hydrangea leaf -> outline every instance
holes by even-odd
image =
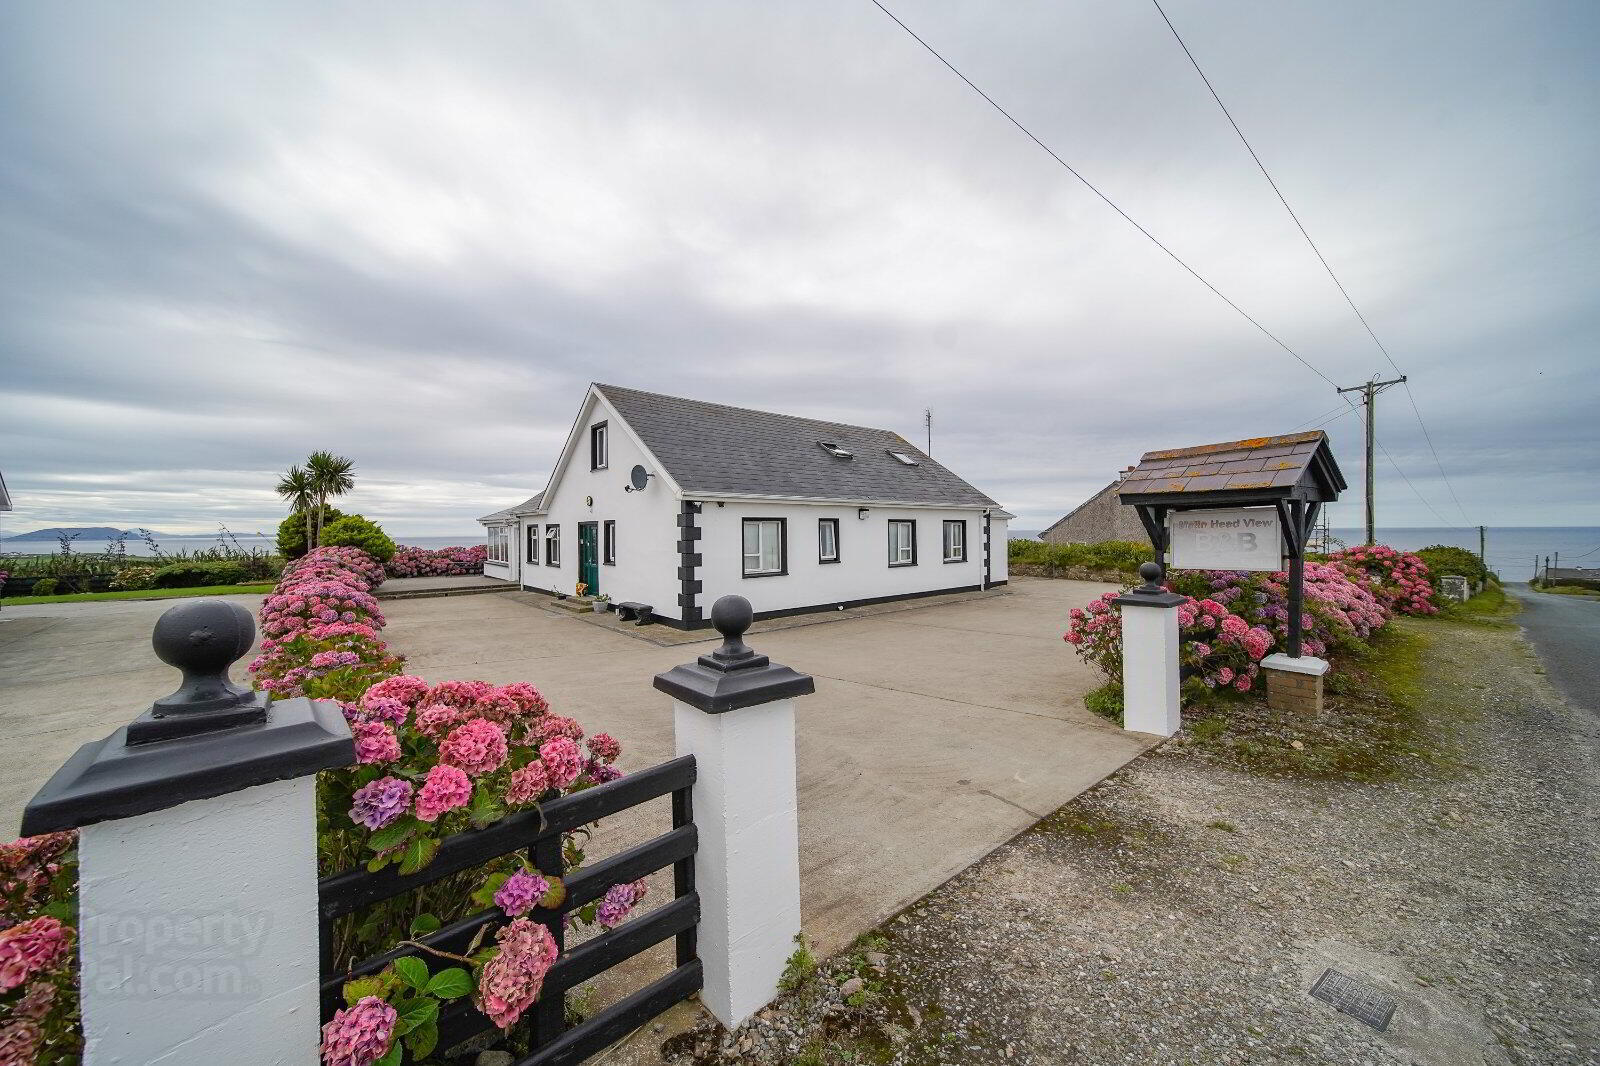
[[[459,998],[472,992],[472,981],[466,970],[460,967],[452,967],[441,971],[429,980],[426,990],[427,994],[445,1000]]]
[[[407,956],[396,960],[394,964],[395,971],[408,986],[418,991],[426,990],[430,980],[428,967],[424,961],[414,956]]]
[[[412,920],[410,927],[410,934],[412,938],[418,938],[438,930],[442,924],[438,917],[430,913],[423,913]]]
[[[554,909],[559,907],[565,900],[567,896],[567,889],[562,879],[546,876],[549,887],[539,901],[539,906],[546,909]]]

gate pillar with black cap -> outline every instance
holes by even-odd
[[[1322,658],[1302,655],[1305,550],[1322,505],[1337,499],[1347,484],[1333,456],[1326,433],[1318,430],[1145,453],[1118,485],[1119,502],[1135,507],[1155,549],[1157,562],[1171,569],[1246,570],[1286,571],[1287,616],[1284,649],[1261,660],[1270,707],[1314,715],[1321,711],[1323,678],[1330,665]],[[1245,544],[1249,523],[1270,523],[1277,550],[1262,558],[1255,541]],[[1191,531],[1203,525],[1206,511],[1221,515],[1214,531],[1201,530],[1178,546],[1173,541],[1174,519],[1181,515]]]
[[[1185,598],[1167,591],[1162,585],[1163,569],[1158,563],[1148,562],[1139,567],[1143,583],[1113,600],[1122,612],[1124,729],[1171,737],[1181,728],[1179,677],[1179,628],[1176,608]]]
[[[698,771],[691,797],[700,842],[693,867],[702,907],[697,946],[704,973],[702,1003],[731,1030],[776,996],[780,979],[802,925],[800,911],[794,697],[815,692],[814,678],[773,662],[748,647],[741,638],[753,621],[753,607],[743,596],[719,597],[711,611],[711,623],[725,638],[718,650],[656,676],[654,686],[672,697],[677,755],[694,755]]]
[[[244,1066],[316,1062],[319,1037],[315,774],[356,761],[350,731],[336,703],[296,699],[275,702],[229,681],[228,671],[254,644],[255,622],[241,605],[203,599],[177,606],[163,613],[152,634],[156,655],[183,673],[181,686],[112,735],[81,747],[28,804],[22,820],[23,836],[78,828],[81,995],[85,1063],[221,1063]]]

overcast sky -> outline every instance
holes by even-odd
[[[4,526],[106,524],[186,531],[267,529],[283,512],[271,489],[282,469],[320,447],[353,457],[360,481],[349,505],[400,533],[475,533],[474,518],[539,490],[589,380],[888,428],[920,441],[923,408],[934,410],[933,454],[1017,513],[1024,530],[1052,522],[1146,450],[1284,432],[1336,413],[1334,389],[1225,306],[1004,120],[867,0],[772,3],[60,3],[21,0],[0,6],[0,463],[18,508]],[[1379,400],[1379,439],[1433,511],[1380,458],[1380,525],[1600,525],[1597,255],[1600,6],[1590,3],[1167,1],[1167,11],[1412,386],[1461,508],[1457,508],[1400,388]],[[1173,250],[1339,385],[1394,374],[1319,265],[1150,3],[1132,0],[983,3],[886,0],[890,8]],[[1360,521],[1361,427],[1353,414],[1327,425],[1352,489],[1332,513],[1337,526]]]

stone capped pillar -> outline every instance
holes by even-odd
[[[1145,582],[1115,599],[1122,616],[1124,729],[1171,737],[1181,728],[1179,661],[1179,628],[1176,607],[1185,601],[1184,597],[1167,591],[1161,584],[1164,571],[1158,562],[1145,562],[1138,571]]]
[[[705,975],[701,1001],[730,1030],[777,996],[779,981],[801,928],[798,843],[794,697],[814,692],[813,678],[772,662],[744,644],[742,637],[754,619],[750,602],[741,596],[723,596],[714,604],[710,619],[725,641],[716,651],[656,676],[655,687],[671,696],[678,755],[695,755],[698,775],[691,794],[700,846],[695,858],[695,882],[703,904],[696,944]]]
[[[266,696],[231,683],[227,670],[253,646],[255,627],[250,613],[234,602],[202,599],[180,604],[163,613],[152,635],[156,654],[183,672],[182,685],[113,735],[81,747],[27,805],[21,827],[23,835],[79,829],[80,918],[79,941],[85,1066],[212,1063],[248,1066],[317,1062],[319,1023],[315,773],[355,762],[352,735],[336,703],[297,699],[268,703]]]
[[[1330,667],[1328,661],[1312,656],[1291,657],[1281,653],[1275,653],[1264,658],[1260,663],[1266,680],[1268,705],[1275,709],[1310,716],[1320,715],[1323,709],[1324,678]]]

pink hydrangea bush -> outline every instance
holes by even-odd
[[[14,840],[0,845],[0,1064],[7,1066],[51,1066],[79,1061],[82,1040],[78,1012],[78,974],[72,922],[76,921],[76,834],[67,832]]]
[[[1305,601],[1302,616],[1302,652],[1321,657],[1336,649],[1349,649],[1366,640],[1389,620],[1389,612],[1372,592],[1336,565],[1306,562],[1304,584]],[[1285,647],[1289,620],[1287,574],[1233,571],[1196,571],[1179,573],[1168,583],[1172,589],[1185,594],[1209,595],[1252,624],[1270,630],[1278,648]]]
[[[1382,545],[1366,545],[1344,549],[1331,555],[1330,560],[1343,571],[1363,582],[1395,613],[1414,615],[1433,615],[1439,610],[1427,565],[1419,556]]]
[[[487,552],[486,544],[435,549],[401,546],[387,563],[388,575],[398,578],[432,576],[459,576],[483,573]]]
[[[1272,633],[1234,613],[1216,599],[1187,596],[1177,609],[1180,633],[1180,665],[1185,677],[1185,694],[1192,701],[1211,691],[1249,691],[1257,682],[1260,660],[1273,648]],[[1122,634],[1120,610],[1113,601],[1121,594],[1113,591],[1095,599],[1085,608],[1073,608],[1069,613],[1069,628],[1064,638],[1083,660],[1099,668],[1111,681],[1120,681],[1122,666]]]

